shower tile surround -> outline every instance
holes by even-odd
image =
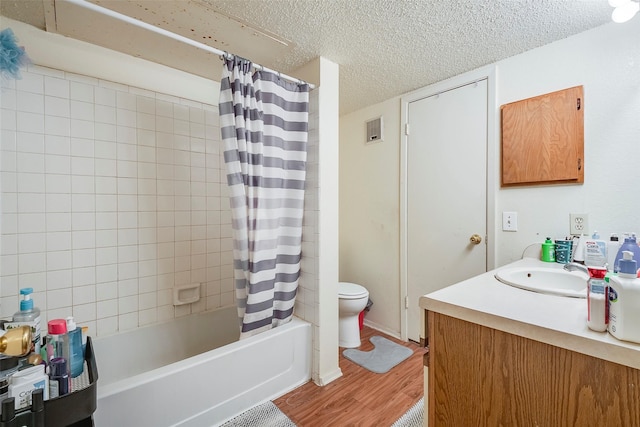
[[[197,312],[234,304],[231,229],[219,132],[217,107],[103,80],[39,66],[30,66],[19,80],[3,80],[1,93],[2,125],[0,161],[1,213],[0,316],[8,319],[19,307],[19,288],[33,287],[35,305],[41,309],[43,326],[51,319],[73,315],[79,324],[89,326],[91,336],[101,336]],[[201,282],[201,301],[173,307],[173,286]],[[304,300],[295,307],[303,311],[315,298],[305,301],[305,292],[301,292]]]

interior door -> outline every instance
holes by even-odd
[[[407,167],[407,334],[409,339],[420,342],[422,315],[418,302],[420,296],[487,271],[486,227],[487,223],[487,80],[483,80],[412,102],[408,105]]]

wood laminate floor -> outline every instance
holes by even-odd
[[[371,351],[373,347],[369,340],[370,336],[379,335],[412,349],[413,353],[410,357],[384,374],[374,373],[345,358],[340,348],[339,364],[343,376],[323,387],[318,386],[310,382],[275,400],[274,403],[299,427],[338,427],[357,426],[368,427],[372,426],[389,427],[423,396],[423,356],[427,350],[412,342],[406,343],[366,326],[361,332],[362,345],[358,348],[363,351]]]

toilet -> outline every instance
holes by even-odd
[[[369,296],[367,289],[360,285],[348,282],[338,282],[339,309],[339,347],[353,348],[361,346],[360,336],[359,315],[365,308],[368,302]]]

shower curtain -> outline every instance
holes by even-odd
[[[224,60],[219,102],[220,126],[223,143],[231,210],[234,246],[234,277],[236,297],[241,326],[241,339],[289,322],[293,313],[300,272],[303,207],[304,198],[309,89],[308,85],[283,82],[277,74],[264,71],[253,71],[252,63],[239,57]]]

